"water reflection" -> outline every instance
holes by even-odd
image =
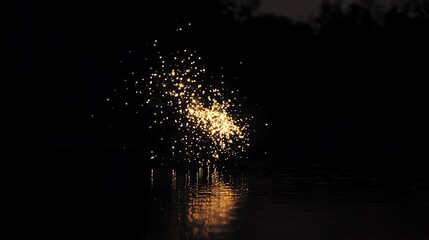
[[[324,165],[308,165],[304,167],[288,166],[280,166],[263,163],[250,163],[242,166],[239,170],[210,167],[191,170],[160,168],[146,171],[147,187],[143,194],[150,193],[151,205],[145,207],[144,215],[148,224],[142,227],[145,231],[143,239],[331,239],[428,239],[429,205],[429,177],[417,176],[407,182],[406,188],[393,182],[388,178],[361,170],[347,167]]]
[[[224,169],[219,169],[213,166],[191,170],[151,170],[151,186],[153,198],[155,205],[155,211],[159,211],[159,218],[154,221],[154,234],[157,228],[162,228],[165,235],[163,238],[176,239],[204,239],[223,238],[231,233],[231,224],[237,218],[235,214],[247,192],[247,185],[246,180],[240,172],[228,171]],[[169,228],[168,234],[164,231]]]

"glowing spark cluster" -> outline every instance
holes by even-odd
[[[226,159],[243,155],[249,145],[249,124],[250,118],[243,117],[240,110],[241,105],[235,95],[236,91],[228,91],[224,86],[223,80],[208,75],[205,68],[201,63],[201,58],[194,52],[185,50],[163,55],[158,51],[154,60],[148,61],[149,65],[155,63],[145,77],[136,80],[132,89],[137,96],[137,107],[146,107],[144,111],[151,110],[153,123],[159,125],[174,126],[179,134],[169,134],[173,136],[162,136],[160,141],[171,141],[171,156],[180,156],[188,161],[196,160],[201,161],[209,161],[215,159]],[[157,47],[159,43],[155,41],[153,46]],[[125,107],[129,106],[128,102],[124,102]],[[154,153],[152,159],[157,157]],[[112,101],[109,97],[106,101]],[[142,112],[136,109],[136,113]],[[149,129],[153,128],[151,123]]]
[[[214,99],[212,105],[208,108],[204,107],[199,101],[193,100],[186,110],[187,110],[187,118],[208,135],[216,146],[223,150],[227,149],[228,145],[234,143],[234,138],[237,137],[240,139],[244,139],[245,137],[244,131],[246,130],[235,122],[237,122],[232,116],[228,115],[227,111],[229,104],[220,104]]]

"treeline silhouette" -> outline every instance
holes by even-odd
[[[33,3],[23,0],[12,7],[17,18],[7,39],[11,43],[12,77],[6,87],[11,90],[5,96],[8,116],[5,134],[42,136],[50,141],[89,141],[127,139],[143,142],[151,140],[141,128],[141,119],[134,119],[126,113],[110,113],[104,99],[122,80],[127,71],[138,67],[140,59],[127,56],[129,51],[144,55],[146,42],[158,39],[163,42],[164,51],[184,48],[198,50],[205,59],[208,70],[214,72],[223,65],[228,85],[240,89],[247,97],[247,111],[255,116],[254,156],[281,161],[327,157],[368,162],[372,161],[411,166],[427,165],[427,125],[426,86],[429,28],[428,0],[410,0],[384,9],[374,0],[362,0],[346,6],[340,1],[322,1],[319,14],[306,21],[296,21],[283,16],[256,14],[258,1],[187,0],[183,1],[122,1],[118,3],[79,2]],[[176,32],[177,28],[191,22],[191,30]],[[120,65],[119,60],[128,58],[129,66]],[[117,127],[108,129],[108,123],[112,123]]]

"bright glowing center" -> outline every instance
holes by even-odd
[[[244,135],[241,129],[235,122],[233,118],[228,114],[227,109],[228,104],[221,104],[214,100],[209,108],[204,107],[204,105],[194,99],[187,109],[187,118],[206,134],[208,135],[212,142],[218,146],[223,150],[225,149],[227,145],[233,143],[233,137],[237,136],[240,138],[244,138]]]

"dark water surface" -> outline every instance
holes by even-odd
[[[8,183],[14,190],[6,196],[13,198],[13,205],[7,205],[12,212],[9,222],[17,221],[19,228],[13,233],[56,239],[284,239],[295,240],[324,239],[328,240],[365,239],[420,239],[429,240],[429,179],[427,174],[415,173],[404,177],[399,173],[382,174],[368,170],[369,168],[347,167],[341,164],[316,164],[308,163],[297,165],[267,161],[244,161],[228,166],[181,167],[149,166],[144,158],[132,156],[124,151],[91,150],[74,148],[57,150],[51,148],[23,149],[11,149],[11,160],[19,171],[8,176]],[[32,161],[21,161],[25,158]]]
[[[387,178],[349,168],[343,168],[325,165],[311,165],[296,167],[253,162],[232,167],[207,166],[192,170],[164,168],[154,168],[142,173],[142,180],[133,191],[143,191],[150,207],[139,213],[143,219],[139,239],[145,239],[361,239],[429,239],[429,182],[427,178],[417,176],[404,185]]]

